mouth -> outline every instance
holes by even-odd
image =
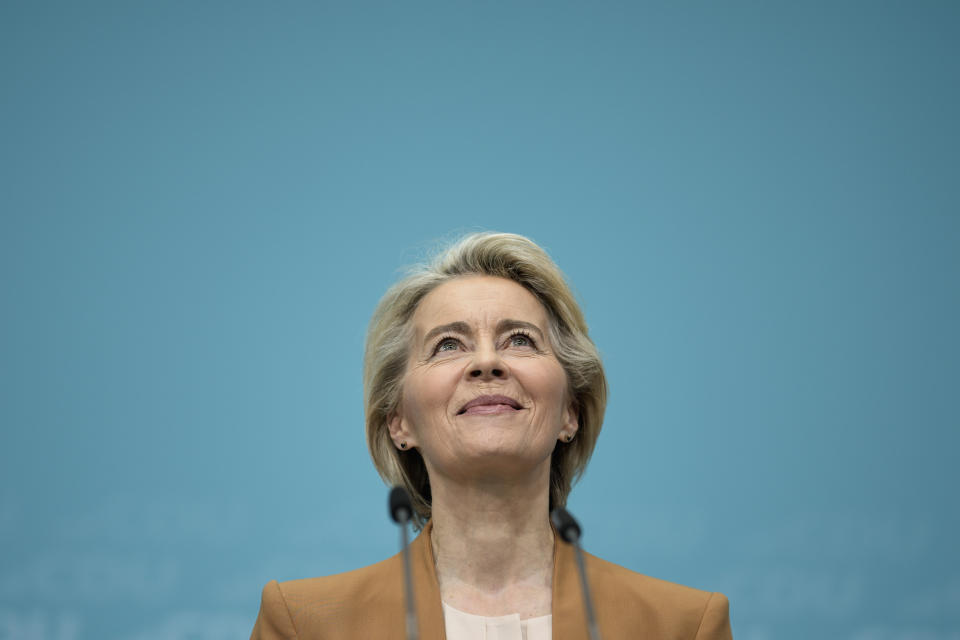
[[[507,396],[499,395],[485,395],[474,399],[466,403],[460,410],[457,415],[486,415],[498,413],[519,411],[524,408],[519,402]]]

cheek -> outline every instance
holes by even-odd
[[[559,362],[554,361],[550,367],[549,374],[550,383],[556,394],[561,398],[566,396],[568,385],[566,374],[562,366]]]
[[[409,378],[405,383],[403,397],[407,418],[412,421],[414,427],[437,418],[446,410],[447,402],[450,398],[448,376],[444,376],[438,371],[430,371],[428,372],[418,372]]]
[[[529,380],[533,390],[542,402],[561,411],[565,410],[568,386],[565,373],[560,363],[552,363],[535,371],[530,372]]]
[[[567,381],[565,376],[559,376],[556,381],[556,385],[554,388],[554,398],[557,409],[560,415],[561,420],[565,419],[569,401],[569,395],[567,387]]]
[[[405,418],[410,422],[410,426],[414,428],[422,422],[422,417],[424,413],[424,405],[427,400],[424,396],[423,390],[416,380],[408,380],[404,387],[403,402]]]

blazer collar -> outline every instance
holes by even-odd
[[[586,637],[587,632],[573,547],[564,541],[554,532],[554,564],[552,584],[552,636],[554,640],[581,640]],[[418,537],[410,544],[412,575],[415,588],[415,602],[418,618],[420,635],[423,640],[446,640],[440,592],[431,540],[432,520],[427,523]]]

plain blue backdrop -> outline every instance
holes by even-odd
[[[952,2],[168,2],[5,2],[0,3],[0,422],[0,640],[215,640],[248,637],[265,581],[330,574],[393,555],[397,541],[363,437],[361,357],[367,318],[400,269],[465,231],[488,229],[526,234],[548,249],[576,288],[607,369],[612,395],[596,455],[569,505],[584,524],[587,549],[633,570],[729,595],[737,640],[833,638],[888,640],[960,638],[960,521],[957,494],[960,292],[960,6]]]

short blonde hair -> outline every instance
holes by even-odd
[[[374,311],[367,334],[364,361],[364,382],[367,443],[376,468],[385,481],[393,485],[404,485],[411,495],[417,524],[421,526],[431,517],[431,494],[428,474],[420,453],[415,449],[399,451],[390,438],[388,420],[399,406],[413,332],[411,319],[420,301],[440,284],[461,276],[482,275],[505,278],[522,285],[535,296],[548,312],[550,339],[556,356],[566,373],[569,393],[578,415],[579,430],[572,442],[559,442],[552,454],[550,480],[550,508],[565,505],[573,483],[585,470],[601,428],[607,399],[607,383],[599,352],[589,336],[583,314],[561,271],[544,250],[528,238],[516,234],[481,232],[465,236],[428,263],[419,265],[387,291]]]

